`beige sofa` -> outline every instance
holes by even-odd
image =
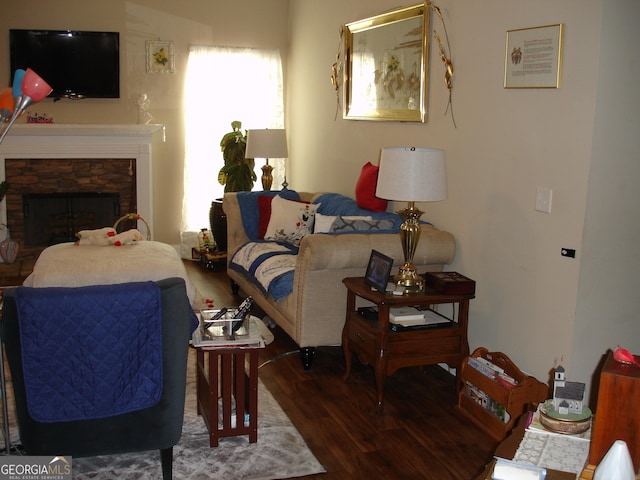
[[[303,366],[308,369],[312,363],[314,347],[340,345],[346,306],[346,289],[342,282],[342,278],[364,276],[372,248],[394,259],[393,274],[404,261],[401,243],[398,234],[386,233],[352,233],[335,235],[318,233],[305,236],[299,246],[293,278],[293,292],[277,302],[271,297],[266,297],[259,288],[240,273],[228,267],[229,278],[239,286],[243,294],[252,296],[258,306],[293,339],[301,349]],[[455,242],[453,235],[424,223],[414,260],[419,272],[440,271],[455,258]],[[224,197],[223,208],[227,218],[227,262],[229,263],[237,249],[250,240],[244,226],[239,202],[236,193],[226,193]],[[300,199],[312,202],[322,194],[299,192]]]

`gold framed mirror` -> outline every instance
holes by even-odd
[[[403,8],[347,24],[344,30],[345,43],[343,105],[343,119],[416,122],[426,122],[427,116],[430,10],[423,4]]]

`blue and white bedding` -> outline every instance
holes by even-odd
[[[290,294],[292,290],[294,271],[298,250],[296,246],[284,242],[266,241],[255,241],[246,243],[237,250],[229,264],[230,268],[240,273],[253,283],[266,295],[270,294],[277,302]]]

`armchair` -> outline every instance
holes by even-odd
[[[160,449],[163,480],[172,479],[172,448],[179,441],[183,424],[188,346],[191,328],[192,314],[183,278],[170,278],[160,281],[84,287],[14,288],[5,291],[2,318],[2,337],[13,384],[20,439],[25,452],[30,455],[64,455],[80,457]],[[47,382],[46,368],[55,368],[54,381]],[[119,375],[109,374],[115,369]],[[153,357],[159,368],[153,365]]]

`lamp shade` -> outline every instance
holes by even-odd
[[[35,72],[32,69],[28,68],[23,76],[21,84],[22,94],[30,97],[33,103],[37,103],[49,95],[52,91],[52,87]]]
[[[376,196],[387,200],[414,202],[437,201],[446,199],[447,195],[445,154],[443,150],[428,148],[404,147],[391,147],[382,149],[376,191]]]
[[[17,69],[14,73],[14,77],[12,85],[12,91],[14,97],[20,97],[22,94],[22,81],[25,74],[25,70],[21,69]]]
[[[257,129],[247,131],[247,145],[245,155],[246,158],[288,158],[286,134],[284,129]]]
[[[12,92],[12,87],[6,87],[0,91],[0,110],[7,110],[12,113],[14,108],[14,98]]]

